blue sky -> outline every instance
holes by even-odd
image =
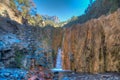
[[[42,15],[57,16],[59,17],[60,21],[64,21],[69,19],[73,16],[78,16],[84,13],[84,11],[87,7],[89,3],[89,0],[34,0],[35,3],[37,8],[37,13]]]

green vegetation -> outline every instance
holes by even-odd
[[[25,18],[27,18],[28,14],[29,16],[32,8],[33,9],[35,10],[36,9],[33,1],[31,0],[15,0],[15,1],[18,5],[17,4],[17,9],[18,9],[22,12],[22,16]]]
[[[102,15],[107,15],[112,13],[117,10],[120,6],[120,0],[94,0],[96,1],[90,0],[90,3],[88,7],[85,11],[85,14],[84,14],[80,16],[77,16],[79,17],[75,20],[74,21],[74,16],[69,22],[68,20],[68,24],[63,27],[68,27],[74,24],[79,23],[83,23],[91,19],[100,17]]]
[[[28,23],[31,25],[36,26],[40,26],[41,28],[42,24],[42,20],[43,21],[41,16],[38,14],[34,15],[36,16],[29,16],[28,19]]]
[[[16,9],[17,7],[15,4],[14,0],[10,0],[10,5],[12,9]]]
[[[16,60],[15,64],[16,62],[16,67],[21,68],[22,67],[22,63],[21,62],[24,56],[24,55],[23,51],[21,51],[17,50],[15,53],[15,62]]]
[[[21,62],[23,55],[21,52],[17,51],[15,54],[16,67],[20,68],[22,64]]]
[[[77,16],[73,16],[70,21],[74,21],[78,19],[78,17]]]
[[[27,19],[29,24],[35,26],[43,27],[50,26],[58,27],[62,25],[59,24],[54,22],[55,21],[49,20],[44,20],[46,21],[43,20],[41,15],[37,14],[35,5],[33,1],[31,0],[16,0],[14,1],[18,3],[17,8],[18,9],[19,9],[22,14],[21,14],[25,20],[26,19]],[[32,11],[33,10],[35,11]]]
[[[87,9],[85,10],[85,14],[84,14],[80,16],[74,16],[69,20],[65,22],[55,23],[54,21],[50,20],[43,20],[42,16],[38,14],[37,15],[36,8],[36,7],[33,1],[34,0],[11,0],[7,2],[6,1],[8,0],[1,0],[0,2],[3,3],[8,4],[6,5],[10,4],[9,5],[13,10],[13,11],[17,12],[17,14],[23,17],[24,20],[25,18],[28,23],[29,24],[34,26],[45,27],[50,26],[59,27],[63,27],[61,26],[67,27],[77,23],[83,23],[93,18],[97,18],[101,16],[102,15],[107,15],[117,10],[120,6],[120,0],[90,0],[90,4],[89,4]]]
[[[117,10],[120,6],[120,0],[110,0],[111,4],[113,4],[112,7],[111,7],[109,12],[111,13]]]
[[[1,13],[5,15],[4,16],[9,18],[9,14],[8,14],[7,10],[5,10]]]
[[[39,14],[37,14],[37,9],[33,1],[34,0],[0,0],[0,3],[2,3],[9,7],[10,7],[11,10],[14,11],[16,18],[17,16],[19,20],[20,18],[23,20],[21,20],[23,24],[28,24],[33,26],[42,27],[49,27],[47,26],[59,27],[63,26],[66,22],[64,22],[56,23],[54,19],[57,19],[53,17],[57,17],[55,16],[48,16],[48,19],[46,19],[42,18],[46,16],[42,16]],[[10,13],[6,14],[7,12],[7,11],[4,13],[7,18],[9,14]]]

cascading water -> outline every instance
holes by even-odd
[[[63,71],[62,66],[62,52],[61,48],[58,48],[58,51],[56,61],[56,65],[54,69],[51,70],[53,71]]]
[[[62,56],[61,52],[62,52],[60,48],[58,50],[56,62],[56,69],[62,69]]]

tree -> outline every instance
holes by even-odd
[[[21,11],[22,13],[22,15],[25,19],[28,15],[32,15],[30,13],[30,11],[36,9],[34,2],[31,0],[15,0],[15,1],[17,5],[17,9]]]
[[[12,9],[16,9],[17,8],[15,3],[14,0],[10,0],[10,6]]]
[[[78,19],[78,17],[77,16],[73,16],[70,21],[74,21]]]
[[[110,9],[110,13],[111,13],[117,10],[120,6],[120,0],[110,0],[110,2],[112,5]]]

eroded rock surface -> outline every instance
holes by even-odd
[[[58,35],[54,36],[53,41],[53,45],[57,44],[61,44],[61,45],[63,52],[63,57],[62,55],[63,63],[63,68],[68,70],[72,70],[80,72],[89,72],[94,73],[110,71],[114,72],[115,71],[120,72],[120,58],[119,60],[120,54],[120,16],[120,10],[119,8],[116,12],[110,15],[106,16],[101,16],[100,18],[91,20],[83,24],[79,24],[73,25],[74,26],[68,28],[64,28],[61,32],[63,31],[63,33],[59,33]],[[52,48],[54,48],[55,51],[57,47],[58,46]],[[62,37],[59,36],[63,35],[62,36]],[[58,40],[56,39],[59,38]]]

